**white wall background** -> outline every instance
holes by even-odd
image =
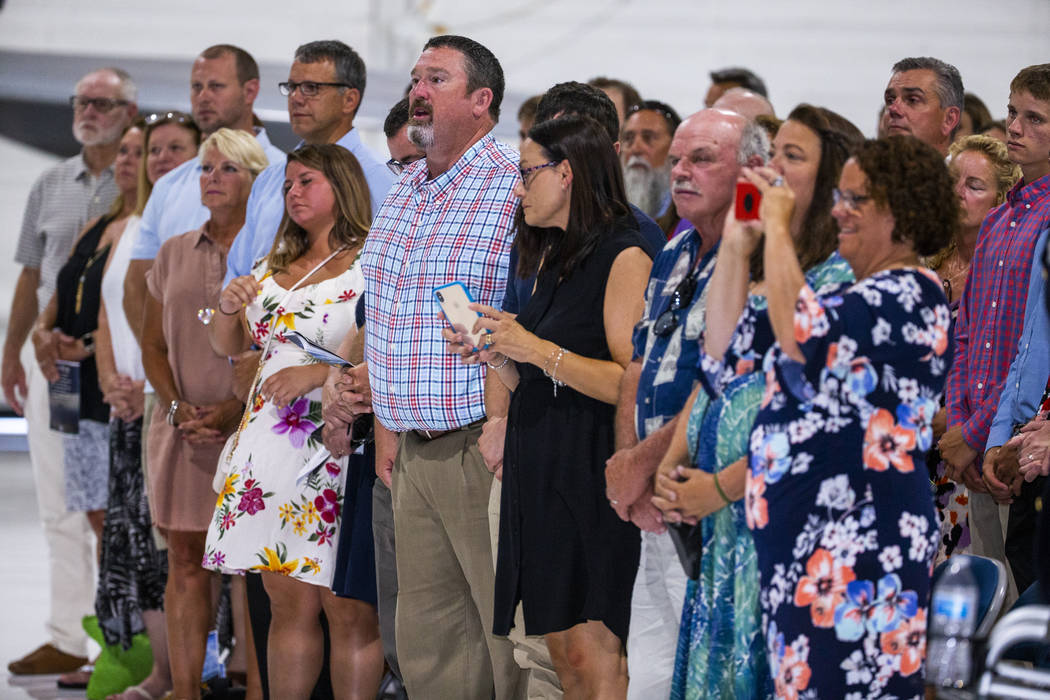
[[[707,70],[733,64],[747,65],[765,78],[777,111],[783,115],[803,99],[838,110],[870,134],[891,64],[905,55],[934,55],[959,67],[966,87],[986,100],[996,118],[1004,116],[1008,82],[1020,67],[1050,60],[1050,0],[748,0],[305,0],[180,0],[166,3],[119,0],[7,0],[0,14],[0,47],[33,51],[110,54],[191,59],[202,47],[223,41],[241,45],[261,60],[286,62],[301,42],[335,36],[360,50],[369,67],[405,76],[427,36],[444,32],[467,34],[487,45],[502,60],[509,90],[523,96],[542,91],[555,82],[604,74],[631,80],[645,96],[667,101],[685,115],[697,109],[708,83]]]
[[[998,119],[1004,116],[1010,78],[1023,66],[1050,61],[1050,0],[531,0],[175,0],[6,0],[0,13],[0,48],[36,52],[166,58],[189,61],[203,48],[214,43],[237,43],[261,61],[287,63],[299,43],[321,38],[339,37],[361,52],[374,77],[381,71],[402,85],[426,38],[437,33],[462,33],[485,43],[500,59],[506,73],[510,110],[522,99],[560,81],[605,74],[631,81],[645,97],[665,100],[685,116],[699,108],[709,81],[707,71],[729,65],[746,65],[764,77],[779,115],[803,100],[833,108],[854,121],[866,133],[871,135],[891,65],[903,56],[933,55],[959,67],[967,89],[981,96]],[[27,189],[51,159],[0,139],[0,281],[0,332],[4,328],[17,269],[11,262]],[[378,133],[366,134],[370,143],[382,144]]]

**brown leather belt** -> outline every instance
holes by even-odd
[[[419,438],[426,441],[431,441],[449,434],[482,426],[485,420],[483,419],[471,423],[465,426],[461,426],[456,428],[444,430],[435,430],[413,429],[412,432]]]

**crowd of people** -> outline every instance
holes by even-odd
[[[1012,596],[1037,594],[1048,542],[1037,525],[1050,467],[1050,318],[1045,263],[1050,222],[1050,63],[1025,67],[1010,81],[1006,120],[997,123],[951,65],[931,57],[904,58],[891,67],[875,140],[830,107],[803,103],[777,118],[762,80],[744,67],[719,70],[689,117],[611,77],[557,84],[521,105],[518,149],[493,138],[506,86],[497,56],[469,37],[441,35],[428,40],[384,126],[389,160],[364,145],[353,123],[366,89],[366,65],[352,48],[334,39],[300,45],[281,90],[299,145],[286,155],[273,146],[251,108],[262,87],[254,59],[227,43],[204,49],[190,68],[190,110],[138,115],[136,85],[124,70],[104,67],[82,77],[70,102],[80,153],[46,171],[32,188],[15,259],[21,265],[4,349],[1,387],[10,406],[25,415],[50,568],[49,641],[8,666],[13,674],[59,674],[63,686],[94,683],[80,618],[94,610],[106,649],[128,649],[146,636],[153,663],[110,697],[198,699],[221,598],[231,601],[229,676],[252,698],[375,698],[386,673],[412,698],[803,698],[922,697],[933,566],[964,551],[1004,562]],[[71,379],[78,385],[78,420],[59,422],[48,394]],[[449,285],[465,288],[470,322],[442,309]],[[32,362],[19,359],[30,336]]]

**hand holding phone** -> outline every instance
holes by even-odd
[[[750,182],[736,182],[735,207],[735,218],[739,221],[743,221],[758,220],[762,195],[758,187]]]
[[[455,332],[462,333],[475,349],[484,349],[489,344],[483,343],[482,333],[473,331],[475,324],[481,315],[468,307],[474,300],[466,286],[458,281],[433,289],[434,294],[445,318]]]

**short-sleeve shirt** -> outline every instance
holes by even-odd
[[[199,228],[208,220],[210,213],[201,202],[200,185],[201,165],[199,156],[168,172],[156,182],[143,213],[139,229],[132,252],[132,260],[151,260],[156,256],[162,244],[173,237]],[[258,128],[255,134],[270,163],[283,162],[285,153],[271,144],[264,129]]]
[[[107,212],[119,192],[113,178],[113,166],[106,167],[98,176],[93,176],[84,161],[82,153],[53,165],[38,178],[31,189],[24,213],[22,226],[15,255],[15,262],[29,268],[40,270],[40,283],[37,291],[38,311],[45,307],[54,293],[57,274],[69,256],[73,240],[89,221]]]
[[[227,271],[224,286],[236,277],[250,274],[255,263],[269,253],[280,225],[285,209],[283,188],[285,177],[286,159],[275,160],[257,177],[248,200],[245,222],[231,247],[227,260]],[[350,151],[359,162],[369,188],[372,216],[377,213],[394,180],[393,174],[383,161],[362,142],[357,129],[352,129],[335,143]]]
[[[671,240],[654,260],[646,293],[645,311],[633,334],[634,358],[643,361],[636,401],[636,429],[639,439],[643,439],[660,428],[680,411],[699,378],[700,340],[706,318],[707,284],[714,270],[717,246],[697,260],[702,244],[701,236],[694,228]],[[680,283],[689,275],[696,276],[696,285],[690,305],[677,312],[678,322],[673,331],[662,337],[657,335],[653,329],[658,320],[671,305],[673,294]]]
[[[445,325],[432,290],[455,281],[463,282],[477,302],[498,307],[506,289],[508,256],[513,236],[513,218],[518,204],[512,190],[519,180],[517,151],[486,135],[473,145],[447,171],[430,180],[425,159],[411,165],[390,192],[375,219],[364,246],[362,265],[366,282],[366,350],[375,416],[390,430],[401,432],[413,429],[444,430],[465,426],[484,417],[484,367],[464,364],[446,352],[441,332]]]
[[[232,397],[232,373],[228,360],[213,351],[208,340],[207,328],[197,316],[200,309],[217,309],[225,267],[225,251],[208,236],[202,227],[170,239],[162,245],[146,278],[149,293],[163,305],[162,325],[169,363],[180,399],[196,405],[214,404]]]

